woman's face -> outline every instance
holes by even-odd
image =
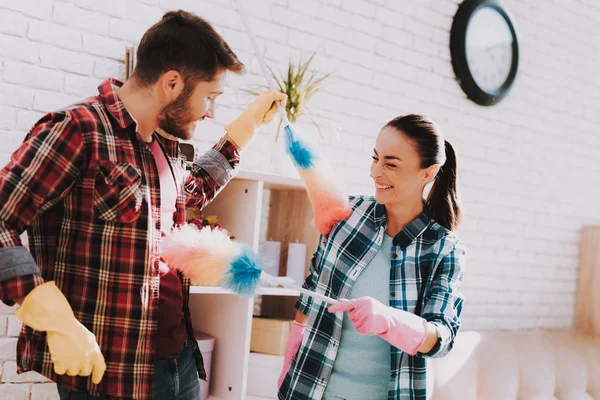
[[[422,198],[424,188],[427,183],[433,180],[439,169],[439,165],[433,165],[425,169],[421,168],[421,161],[416,149],[416,144],[403,133],[390,126],[386,126],[380,132],[376,140],[370,174],[376,186],[375,198],[378,203],[387,205],[398,203],[411,202],[418,198]]]

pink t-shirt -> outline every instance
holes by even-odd
[[[159,264],[159,268],[161,277],[158,316],[158,333],[156,339],[155,358],[163,358],[173,356],[180,352],[187,337],[183,312],[183,301],[182,284],[175,271],[170,269],[162,259]],[[163,235],[169,233],[174,223],[174,215],[176,211],[177,189],[174,177],[164,152],[157,140],[153,140],[148,146],[153,155],[159,173],[161,197],[161,228]]]

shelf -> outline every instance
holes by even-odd
[[[273,398],[262,397],[252,396],[246,396],[246,400],[272,400],[276,399],[275,397]],[[208,400],[222,400],[222,398],[216,396],[210,395],[208,396]]]
[[[241,170],[236,174],[235,179],[250,180],[261,181],[264,183],[264,187],[270,189],[291,189],[304,190],[304,186],[302,182],[299,178],[295,178],[259,172],[253,171]]]
[[[264,295],[285,296],[298,296],[301,294],[297,291],[292,289],[284,288],[260,288],[257,293],[259,295]]]
[[[190,288],[190,293],[193,294],[226,294],[224,295],[231,294],[235,294],[234,292],[228,289],[225,289],[221,287],[201,286],[196,286],[192,285]]]
[[[246,396],[246,400],[272,400],[276,399],[275,397],[273,398],[262,397],[252,396]],[[214,395],[209,395],[208,400],[223,400],[219,397],[213,396]]]
[[[190,291],[191,294],[209,294],[232,295],[236,294],[231,290],[220,287],[200,286],[191,286]],[[256,294],[259,295],[287,296],[299,296],[299,292],[295,290],[284,288],[259,288]]]

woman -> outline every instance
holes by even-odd
[[[460,292],[465,260],[465,247],[453,232],[459,224],[460,214],[456,189],[456,157],[453,149],[433,122],[425,116],[407,115],[392,120],[379,132],[374,150],[371,176],[376,186],[376,197],[356,197],[351,199],[353,212],[349,218],[337,224],[327,236],[322,236],[317,250],[312,259],[310,273],[303,287],[341,300],[339,304],[331,307],[302,295],[297,304],[297,315],[287,348],[284,365],[279,382],[279,399],[308,400],[337,400],[426,399],[426,358],[444,356],[450,351],[459,328],[463,297]],[[433,182],[427,201],[423,200],[424,189]]]

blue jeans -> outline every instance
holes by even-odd
[[[157,360],[155,364],[153,388],[153,399],[158,400],[200,400],[201,398],[198,374],[191,344],[186,342],[181,352],[175,356]],[[58,385],[58,391],[60,400],[103,400],[103,398],[91,396],[84,392],[70,390]]]

